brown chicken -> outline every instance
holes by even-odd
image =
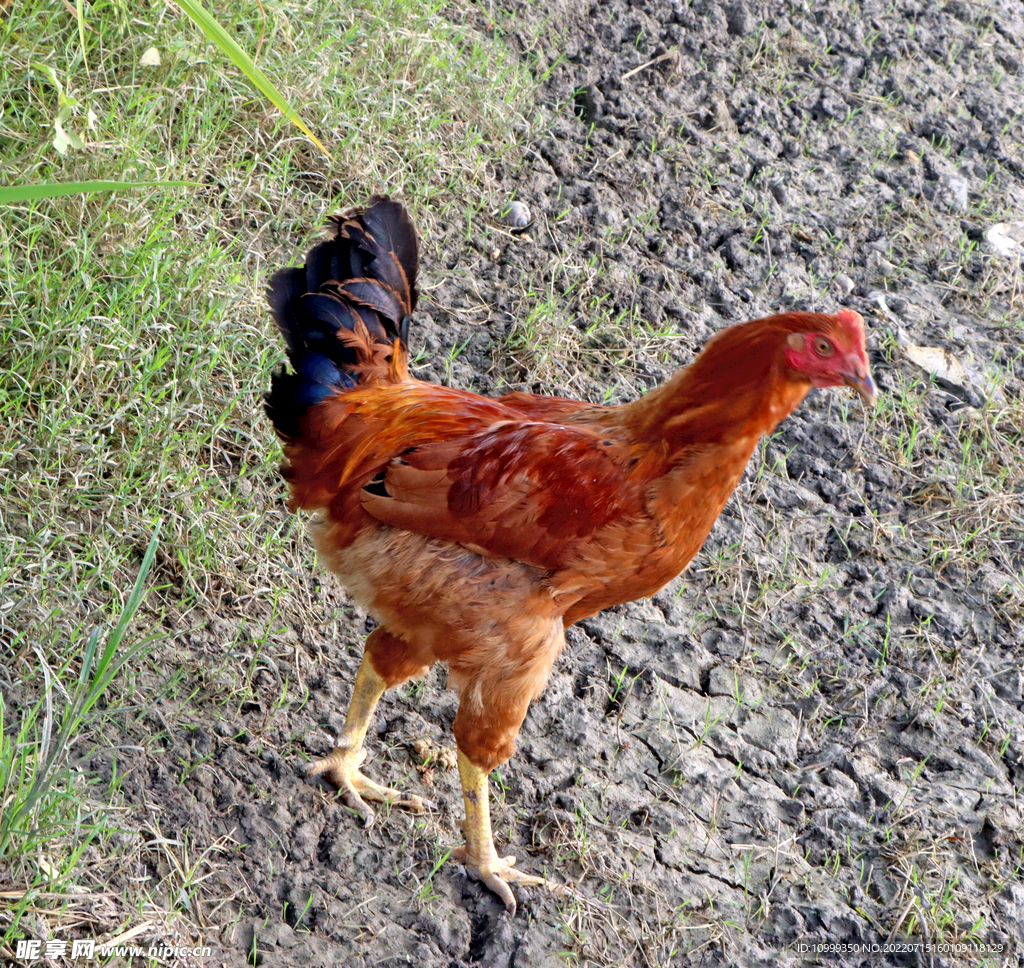
[[[408,372],[408,331],[417,296],[418,245],[412,223],[399,203],[375,197],[368,208],[333,217],[332,237],[309,251],[305,266],[276,273],[267,294],[295,373],[275,373],[266,408],[284,444],[291,508],[317,512],[311,528],[321,557],[380,624],[368,637],[343,732],[332,753],[311,767],[331,779],[368,824],[374,818],[367,799],[423,810],[423,799],[380,786],[360,772],[364,738],[377,701],[384,690],[424,674],[433,662],[446,662],[460,702],[453,728],[466,811],[465,844],[455,855],[515,912],[511,883],[540,886],[544,880],[519,871],[493,848],[488,807],[488,773],[510,758],[529,703],[540,694],[565,641],[563,628],[604,608],[656,593],[690,563],[734,489],[759,439],[793,411],[811,387],[851,386],[870,404],[877,396],[866,358],[863,319],[850,309],[833,315],[793,312],[730,327],[717,334],[690,366],[632,404],[610,407],[517,392],[494,399],[413,379]]]

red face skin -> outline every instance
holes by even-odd
[[[857,391],[867,403],[873,404],[877,396],[877,388],[872,378],[864,349],[864,325],[861,315],[845,308],[836,315],[836,330],[830,332],[793,333],[786,340],[785,360],[792,369],[808,378],[814,386],[820,388],[843,385],[848,385]]]

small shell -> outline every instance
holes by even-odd
[[[508,206],[505,218],[508,225],[514,229],[523,229],[529,226],[532,221],[532,216],[529,208],[525,203],[518,201],[513,201]]]

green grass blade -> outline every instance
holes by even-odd
[[[197,0],[176,0],[178,5],[222,52],[227,55],[257,89],[275,105],[282,114],[302,130],[311,141],[331,160],[331,155],[315,135],[262,71],[203,5]]]
[[[96,649],[102,630],[98,627],[93,629],[87,642],[86,650],[83,656],[79,680],[80,687],[84,687],[88,681],[93,665]]]
[[[117,623],[92,671],[93,681],[84,690],[80,688],[75,698],[78,703],[74,718],[67,730],[69,734],[77,729],[79,724],[99,699],[118,671],[122,667],[141,650],[145,642],[139,641],[118,658],[117,653],[125,633],[139,608],[145,595],[145,582],[154,560],[159,544],[160,523],[158,523],[145,554],[134,586]]]
[[[89,74],[89,70],[87,54],[85,30],[84,0],[76,0],[76,18],[83,61],[87,75]]]
[[[46,198],[51,198],[69,195],[152,187],[198,187],[199,183],[182,181],[131,182],[107,181],[85,181],[47,184],[0,186],[0,204],[10,204]]]

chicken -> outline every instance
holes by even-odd
[[[460,700],[453,728],[465,806],[465,846],[455,852],[470,874],[487,884],[514,914],[516,903],[510,885],[547,885],[496,853],[488,813],[488,773],[509,759],[528,706],[542,691],[570,624],[610,606],[653,595],[689,564],[736,486],[758,441],[798,406],[811,387],[850,386],[871,404],[877,395],[867,362],[863,318],[845,308],[834,315],[791,312],[727,328],[713,337],[691,365],[632,404],[609,407],[521,392],[494,398],[415,380],[408,371],[408,333],[417,298],[418,243],[412,223],[400,203],[376,196],[367,208],[333,217],[331,237],[310,250],[304,267],[279,271],[267,294],[294,371],[275,373],[266,408],[283,443],[291,509],[317,512],[311,527],[318,552],[351,593],[380,623],[368,637],[345,724],[333,751],[310,768],[334,782],[349,805],[370,823],[370,799],[422,811],[424,800],[379,785],[361,772],[366,731],[381,693],[444,662]]]

